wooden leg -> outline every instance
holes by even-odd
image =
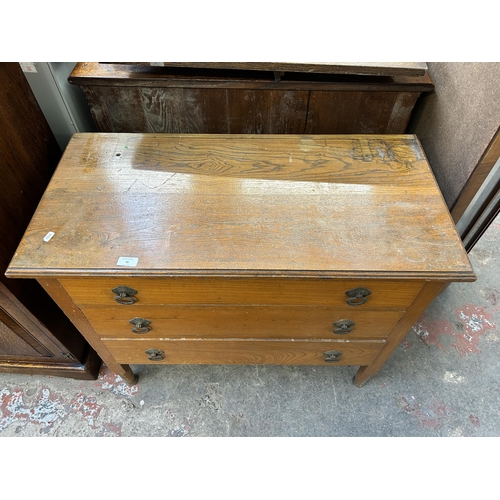
[[[370,377],[372,375],[366,373],[367,366],[361,366],[358,370],[356,374],[353,379],[353,382],[356,387],[363,387],[364,385]]]
[[[129,365],[119,365],[123,368],[124,374],[119,374],[125,381],[129,383],[129,385],[134,385],[136,384],[138,380],[138,375],[134,374]]]
[[[128,384],[132,385],[137,382],[137,377],[132,371],[129,365],[122,365],[115,361],[113,357],[102,342],[99,336],[95,331],[82,312],[75,304],[64,288],[57,279],[52,278],[37,279],[41,285],[81,333],[92,347],[98,354],[110,370],[124,379]]]
[[[407,311],[389,335],[385,345],[373,362],[367,366],[361,366],[355,376],[353,382],[358,387],[362,387],[372,375],[376,374],[399,344],[401,342],[418,319],[432,301],[440,292],[446,284],[445,282],[426,282],[425,284]]]

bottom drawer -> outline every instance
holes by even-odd
[[[313,365],[319,364],[334,365],[355,365],[364,366],[371,363],[384,345],[386,341],[350,341],[320,340],[316,341],[300,340],[293,341],[285,340],[206,340],[202,339],[180,340],[160,340],[135,339],[131,340],[104,340],[103,342],[118,363],[129,364],[267,364]]]

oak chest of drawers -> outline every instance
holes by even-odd
[[[13,278],[37,278],[111,369],[131,383],[135,377],[128,364],[157,363],[355,365],[360,367],[354,381],[359,386],[376,373],[433,298],[450,281],[473,281],[475,276],[417,138],[409,135],[353,135],[349,136],[112,134],[76,134],[71,140],[6,274]]]

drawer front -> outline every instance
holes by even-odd
[[[333,341],[241,340],[161,340],[134,339],[136,340],[103,340],[105,345],[118,363],[129,364],[279,364],[302,365],[354,365],[365,366],[372,362],[385,344],[384,341]]]
[[[386,338],[403,314],[403,311],[383,310],[362,310],[362,308],[347,308],[283,306],[149,306],[141,305],[136,308],[118,306],[104,307],[82,307],[82,310],[98,334],[103,338],[273,338],[296,339],[319,338],[323,339],[370,338]]]
[[[119,286],[125,286],[138,292],[121,300],[133,304],[121,306],[133,308],[143,305],[205,304],[230,305],[274,305],[331,306],[342,307],[348,305],[348,301],[355,304],[365,303],[351,307],[407,309],[423,285],[423,281],[345,280],[319,279],[248,278],[202,278],[198,277],[112,278],[79,278],[60,278],[61,283],[77,305],[117,305],[115,298],[119,296],[113,289]],[[370,292],[368,296],[358,299],[346,295],[347,291],[360,289],[365,288]]]

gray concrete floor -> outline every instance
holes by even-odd
[[[137,385],[130,388],[104,366],[97,381],[81,381],[52,377],[0,374],[0,436],[170,436],[175,437],[204,436],[457,436],[500,436],[500,334],[497,327],[500,317],[500,261],[499,257],[500,223],[498,218],[469,255],[478,279],[476,283],[452,284],[433,302],[378,374],[361,389],[351,383],[357,367],[302,366],[133,366],[140,378]]]

